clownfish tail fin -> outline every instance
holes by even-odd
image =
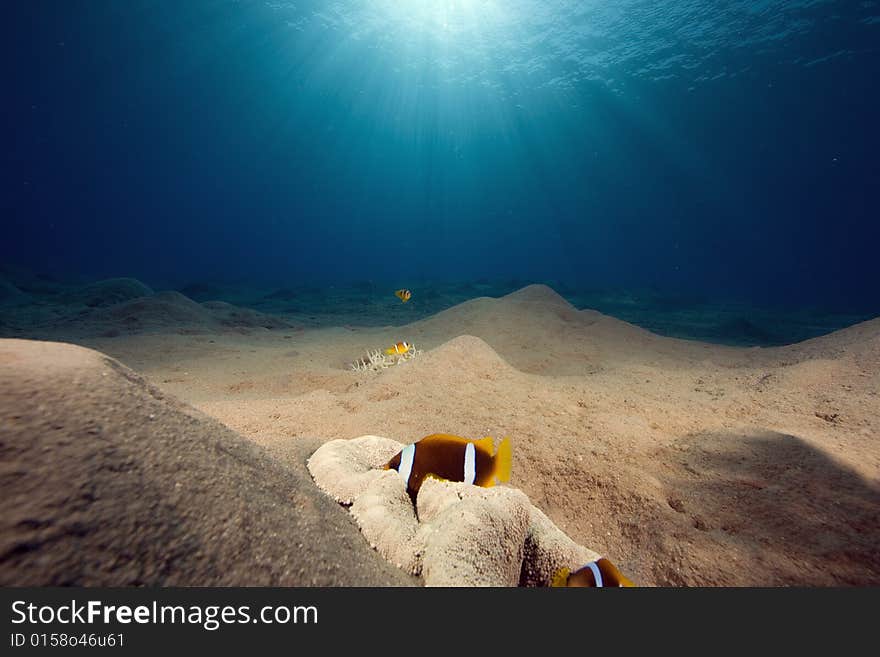
[[[553,587],[563,587],[567,586],[567,582],[570,570],[564,567],[557,570],[554,574],[551,581],[550,586]]]
[[[621,575],[619,578],[619,587],[636,587],[636,584],[625,576]]]
[[[494,457],[494,473],[495,477],[498,482],[506,482],[510,480],[512,461],[512,452],[509,438],[504,438],[498,448],[497,452]]]

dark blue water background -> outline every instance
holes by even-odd
[[[488,278],[562,282],[578,287],[654,288],[666,293],[880,313],[880,165],[880,7],[877,2],[775,2],[650,0],[565,2],[449,0],[311,2],[95,0],[59,2],[23,1],[3,3],[3,180],[0,261],[60,276],[134,276],[160,288],[197,280],[332,284],[363,279],[413,287],[435,281]]]

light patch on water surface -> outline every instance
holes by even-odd
[[[840,0],[795,0],[783,2],[764,0],[341,0],[333,2],[270,2],[297,31],[332,32],[332,36],[369,55],[385,54],[395,63],[389,72],[430,71],[435,84],[473,84],[510,94],[512,89],[565,89],[586,81],[600,81],[614,89],[622,78],[661,79],[680,78],[695,84],[720,78],[730,57],[759,53],[794,66],[834,59],[840,48],[831,42],[821,51],[823,40],[813,39],[809,52],[799,52],[799,39],[836,25],[869,29],[876,19],[873,2],[853,3]],[[855,57],[877,50],[869,47],[854,51]]]

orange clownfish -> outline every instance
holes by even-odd
[[[409,301],[412,295],[411,291],[408,289],[400,289],[395,292],[395,295],[400,298],[403,303],[405,303]]]
[[[505,438],[495,452],[493,439],[488,437],[475,441],[449,434],[432,434],[408,445],[385,465],[385,469],[396,470],[406,483],[409,495],[414,500],[425,478],[431,476],[436,478],[488,487],[494,486],[498,482],[509,481],[511,468],[511,448],[509,439]]]
[[[624,576],[614,564],[606,558],[602,557],[589,563],[573,573],[567,568],[562,568],[557,571],[551,583],[551,587],[635,587],[634,583]]]
[[[385,355],[403,355],[409,352],[414,346],[405,341],[401,341],[390,347],[384,350]]]

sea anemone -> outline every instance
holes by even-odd
[[[389,355],[379,350],[375,350],[367,351],[366,356],[359,358],[348,366],[352,371],[375,372],[381,371],[389,367],[402,364],[414,358],[423,352],[411,344],[411,348],[406,352],[402,354],[395,354]]]

